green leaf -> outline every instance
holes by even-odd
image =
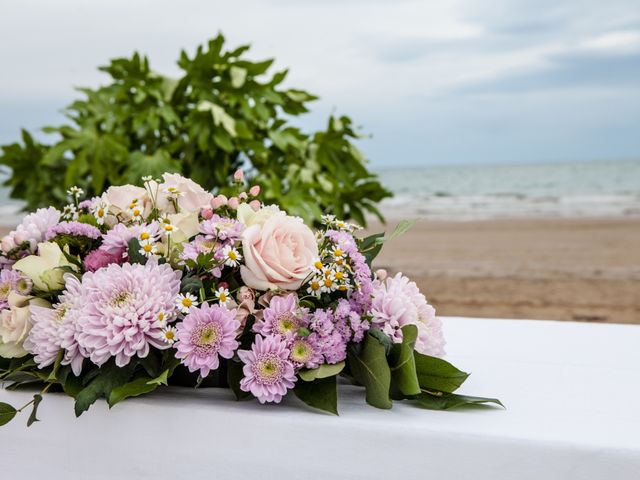
[[[414,352],[418,380],[421,388],[428,390],[434,390],[451,393],[461,386],[468,377],[469,374],[458,369],[448,362],[439,358],[429,356]]]
[[[338,415],[337,404],[337,386],[336,375],[324,378],[318,378],[312,381],[307,381],[297,382],[293,390],[296,396],[306,404],[314,408],[336,415]]]
[[[42,400],[43,396],[39,394],[35,394],[34,397],[32,406],[32,410],[27,422],[27,427],[31,426],[35,422],[39,421],[36,416],[39,405]]]
[[[115,388],[111,391],[108,397],[108,401],[109,407],[112,407],[124,399],[141,395],[148,393],[156,389],[160,385],[157,383],[153,383],[153,379],[146,377],[142,377]]]
[[[355,379],[366,388],[366,401],[371,405],[378,408],[386,409],[391,408],[392,404],[389,395],[391,376],[390,369],[386,358],[384,346],[372,335],[367,334],[361,345],[360,352],[356,352],[355,348],[350,347],[348,353],[348,360],[350,369]]]
[[[382,243],[390,241],[404,234],[415,224],[416,220],[401,220],[398,224],[394,230],[391,235],[376,239],[377,243]]]
[[[395,387],[403,394],[407,396],[418,395],[421,390],[416,371],[416,366],[414,358],[414,349],[418,332],[416,325],[406,325],[402,328],[403,336],[403,340],[401,344],[393,344],[389,358],[389,363],[391,368],[392,378]]]
[[[313,381],[313,380],[325,378],[337,375],[343,370],[345,366],[345,361],[332,365],[324,364],[317,368],[309,370],[302,370],[298,372],[299,377],[303,380],[309,382]]]
[[[90,381],[75,397],[75,413],[78,417],[84,412],[99,398],[109,398],[112,391],[116,388],[126,384],[129,380],[135,367],[135,363],[131,362],[130,364],[124,367],[118,367],[113,363],[109,363],[102,366],[98,371],[97,376]]]
[[[481,405],[491,403],[498,405],[504,408],[504,406],[498,399],[463,395],[443,392],[422,392],[415,400],[416,404],[422,408],[434,410],[448,410],[465,406],[474,405]]]
[[[128,262],[134,264],[136,263],[145,265],[147,261],[147,257],[139,252],[141,247],[140,243],[138,239],[134,237],[134,238],[130,239],[128,243]]]
[[[381,250],[384,243],[379,240],[384,237],[384,233],[377,233],[379,234],[374,234],[363,239],[360,246],[360,250],[365,257],[367,264],[370,266]]]
[[[14,407],[9,404],[0,401],[0,426],[4,425],[11,421],[16,415],[17,411]]]
[[[243,369],[244,363],[231,360],[227,362],[227,381],[237,400],[241,400],[249,398],[251,394],[240,389],[240,382],[244,376]]]

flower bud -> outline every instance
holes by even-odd
[[[254,197],[259,195],[260,191],[260,186],[258,185],[253,185],[249,190],[250,195],[254,196]]]
[[[240,183],[242,183],[244,180],[244,173],[242,169],[238,169],[234,174],[234,181]]]
[[[212,209],[202,209],[201,212],[201,216],[206,220],[212,218],[213,214],[213,213]],[[211,201],[215,200],[215,198]]]
[[[260,201],[256,200],[251,200],[253,201],[249,202],[249,206],[255,211],[257,212],[261,208],[261,204]]]
[[[214,210],[219,208],[222,206],[226,205],[228,202],[227,197],[223,195],[218,195],[211,200],[211,205]]]
[[[240,203],[238,198],[236,197],[232,197],[228,199],[228,207],[234,210],[238,208],[239,203]]]
[[[387,278],[388,274],[386,270],[384,269],[379,269],[375,271],[375,275],[378,280],[383,281]]]

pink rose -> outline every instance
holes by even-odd
[[[242,242],[245,265],[241,266],[241,275],[244,282],[248,287],[258,290],[278,289],[295,290],[299,288],[310,272],[313,259],[318,256],[318,249],[315,237],[310,228],[306,226],[300,218],[288,216],[282,212],[276,211],[261,224],[255,223],[244,230]]]

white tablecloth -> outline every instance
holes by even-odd
[[[229,391],[214,389],[195,390],[174,388],[123,402],[109,411],[102,401],[78,419],[74,418],[72,400],[56,393],[45,397],[38,414],[42,421],[27,429],[25,414],[0,429],[0,470],[2,479],[251,479],[414,479],[493,480],[562,479],[640,479],[640,326],[576,324],[554,322],[445,318],[449,360],[472,374],[460,393],[500,397],[508,409],[488,408],[446,412],[426,411],[398,401],[389,412],[365,406],[362,390],[348,386],[340,388],[340,417],[311,412],[293,398],[278,406],[261,406],[254,402],[236,402]],[[0,391],[0,400],[19,405],[30,398],[30,393]]]

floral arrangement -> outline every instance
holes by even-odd
[[[19,408],[0,402],[0,425],[9,422],[17,413],[31,407],[28,425],[37,420],[36,410],[45,392],[62,391],[75,399],[75,413],[79,416],[101,397],[111,406],[126,398],[146,394],[163,385],[221,386],[230,388],[238,399],[255,397],[260,403],[280,401],[291,392],[309,406],[337,414],[337,377],[365,387],[366,401],[376,408],[390,408],[393,400],[406,399],[423,408],[444,409],[472,403],[500,402],[494,399],[453,394],[468,375],[442,359],[444,343],[440,321],[415,284],[401,274],[389,277],[383,269],[373,273],[370,264],[384,243],[409,227],[405,221],[388,238],[381,234],[359,239],[359,227],[327,215],[315,232],[299,218],[290,216],[274,205],[261,205],[258,185],[248,189],[241,169],[234,176],[235,196],[213,195],[194,182],[177,174],[164,174],[161,179],[143,178],[143,186],[112,186],[100,197],[82,200],[83,192],[75,187],[68,191],[71,201],[61,212],[53,208],[39,209],[2,239],[0,253],[0,378],[6,389],[42,387],[29,403]]]

